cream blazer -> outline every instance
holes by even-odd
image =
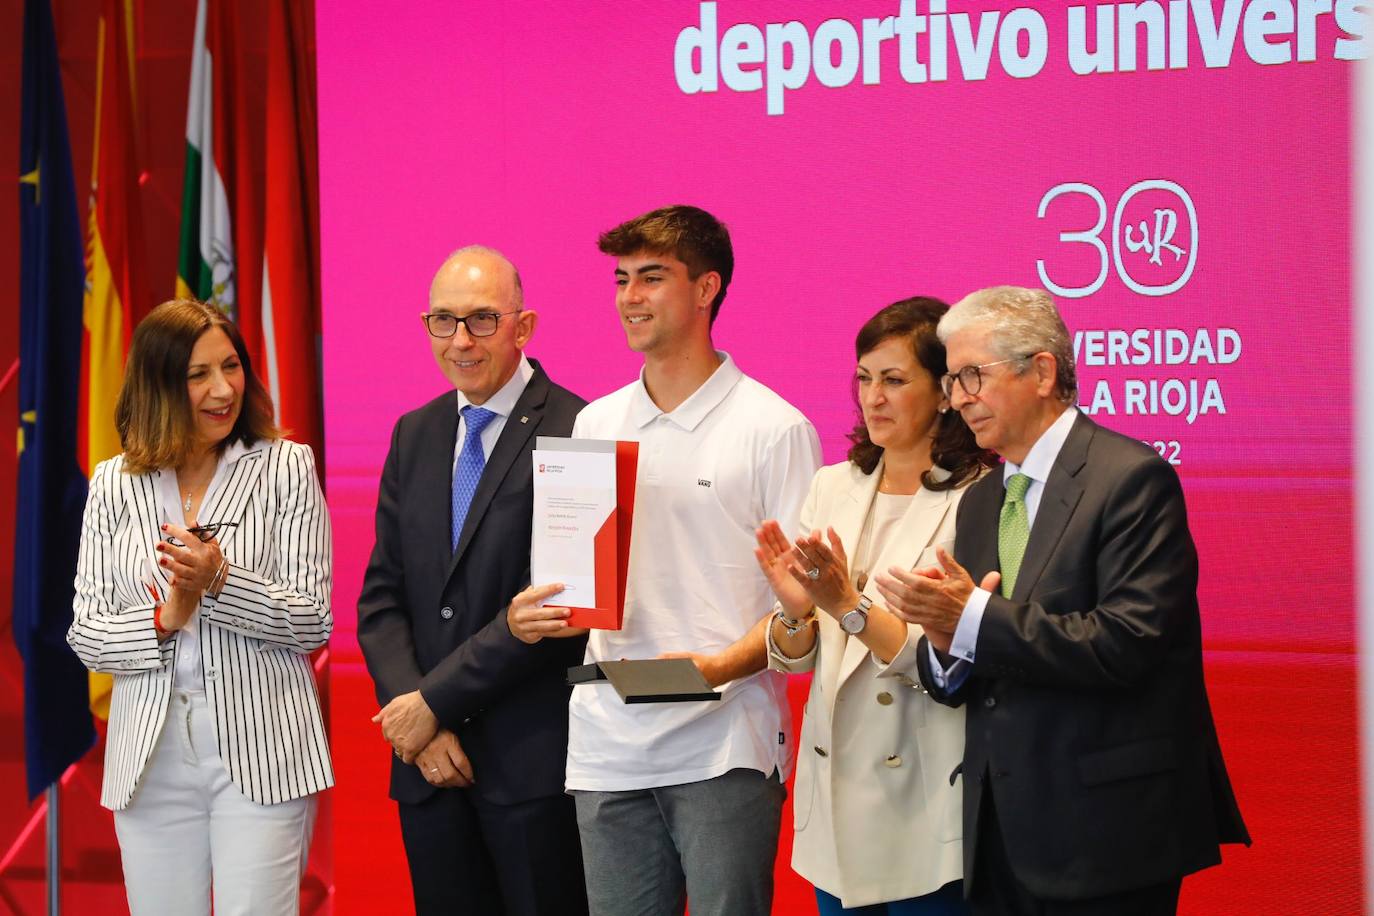
[[[846,908],[921,896],[962,877],[962,783],[951,784],[951,775],[963,757],[964,712],[933,702],[920,685],[915,661],[921,627],[909,625],[907,643],[890,664],[882,665],[857,638],[848,637],[828,614],[820,613],[818,642],[810,655],[793,661],[772,652],[769,667],[798,674],[815,669],[800,734],[794,796],[795,838],[792,867],[818,887],[840,898]],[[886,613],[873,581],[877,573],[896,565],[909,568],[934,564],[937,544],[952,553],[957,504],[964,490],[934,492],[922,488],[888,542],[872,544],[864,593],[875,601],[874,613]],[[800,519],[804,530],[834,528],[852,561],[882,474],[882,463],[868,476],[850,462],[823,467],[814,478]]]
[[[220,756],[233,783],[249,798],[261,804],[278,803],[318,792],[334,784],[333,771],[309,652],[325,644],[332,628],[330,525],[309,447],[283,440],[232,447],[226,477],[199,512],[201,520],[237,521],[218,536],[231,570],[219,598],[205,598],[196,617],[207,703],[214,717]],[[159,644],[153,625],[154,608],[145,581],[152,575],[163,595],[167,592],[166,576],[156,564],[155,543],[160,539],[156,478],[162,471],[128,475],[121,455],[97,465],[89,486],[75,585],[74,619],[67,641],[89,669],[114,674],[101,804],[117,811],[129,805],[166,720],[172,693],[177,635]]]

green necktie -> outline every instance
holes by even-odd
[[[998,549],[1001,574],[1001,593],[1003,597],[1011,597],[1029,538],[1030,526],[1025,495],[1032,481],[1029,476],[1018,473],[1011,476],[1007,481],[1005,499],[1000,515],[998,533]]]

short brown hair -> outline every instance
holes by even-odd
[[[861,327],[855,342],[856,361],[890,338],[906,338],[917,362],[937,387],[946,369],[946,350],[936,332],[938,323],[950,306],[932,297],[912,297],[892,304],[880,310]],[[936,491],[956,488],[975,478],[985,469],[997,463],[994,454],[978,446],[974,435],[957,411],[947,410],[938,416],[931,455],[934,464],[948,472],[949,476],[939,480],[929,470],[922,476],[922,485],[927,489]],[[851,443],[847,458],[867,474],[872,474],[884,450],[871,440],[860,409],[858,423],[848,437]]]
[[[203,334],[215,327],[227,334],[243,367],[245,382],[242,410],[230,433],[217,446],[221,453],[230,443],[279,438],[280,434],[273,421],[273,407],[266,389],[254,373],[246,346],[236,326],[215,307],[195,300],[174,299],[157,306],[139,324],[133,334],[114,418],[125,457],[124,471],[141,474],[159,468],[177,468],[190,454],[192,447],[192,412],[188,398],[186,374],[194,345]]]
[[[686,265],[690,279],[695,280],[707,271],[715,271],[721,279],[720,289],[711,304],[711,322],[715,320],[733,275],[734,259],[730,236],[726,225],[705,210],[689,205],[675,205],[654,210],[630,220],[602,233],[598,239],[598,248],[605,254],[622,257],[641,252],[672,256]]]

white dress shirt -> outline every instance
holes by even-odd
[[[655,406],[641,379],[585,407],[576,421],[573,437],[639,441],[634,523],[622,630],[592,630],[585,660],[650,659],[669,651],[719,652],[743,636],[773,605],[774,597],[753,556],[756,529],[765,519],[778,519],[784,530],[793,531],[821,456],[817,433],[802,414],[765,386],[743,375],[727,354],[720,353],[722,365],[685,401],[669,414]],[[764,671],[725,685],[720,702],[626,705],[608,684],[578,686],[571,697],[567,784],[569,790],[622,791],[682,784],[713,778],[737,767],[788,776],[795,757],[785,675]]]
[[[534,373],[534,368],[522,353],[517,370],[505,384],[483,404],[476,405],[497,414],[482,430],[480,438],[485,460],[489,460],[506,422]],[[456,392],[459,420],[453,452],[451,475],[456,474],[458,460],[466,434],[466,422],[461,411],[472,403],[460,389]]]
[[[1078,415],[1077,407],[1070,407],[1061,413],[1032,446],[1022,464],[1018,465],[1009,461],[1003,464],[1003,488],[1013,475],[1020,473],[1032,479],[1024,497],[1029,526],[1032,530],[1046,483],[1059,454]],[[946,670],[938,661],[934,648],[930,647],[933,675],[938,685],[957,687],[967,675],[967,667],[975,661],[977,638],[991,593],[976,585],[966,603],[952,641],[949,654],[956,659]]]
[[[200,692],[205,688],[197,622],[199,607],[188,619],[176,641],[173,681],[175,688]],[[185,515],[178,476],[173,469],[163,469],[156,474],[156,493],[159,506],[159,518],[174,525],[190,527]],[[213,476],[199,504],[202,508],[211,504],[212,498],[227,476],[227,472],[238,459],[249,450],[244,443],[232,443],[220,456]],[[197,524],[207,524],[222,520],[206,517],[197,519]],[[149,570],[147,577],[150,582],[154,581]],[[158,562],[156,557],[149,562]]]

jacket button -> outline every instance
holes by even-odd
[[[452,619],[454,612],[451,606],[444,606],[440,612],[440,616],[445,620]]]
[[[893,702],[893,698],[891,694],[885,691],[877,694],[876,698],[878,703],[883,706],[890,706]]]
[[[885,765],[889,768],[899,768],[902,764],[902,758],[898,755],[889,755],[885,761]]]
[[[984,703],[985,707],[991,709],[996,707],[997,703],[996,698],[992,696],[985,697]]]
[[[214,679],[217,677],[218,673],[217,669],[213,667],[205,669],[205,674],[206,678],[210,679]]]
[[[824,748],[819,746],[815,746],[814,750],[816,754],[823,758],[828,756],[828,752]]]

